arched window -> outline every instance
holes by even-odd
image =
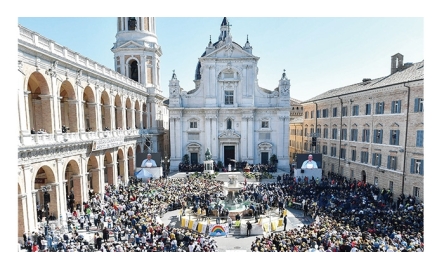
[[[229,119],[227,121],[227,129],[232,129],[232,121],[233,120]]]
[[[134,80],[134,81],[138,81],[138,65],[137,61],[133,61],[132,63],[131,61],[130,68],[130,78]]]
[[[135,17],[129,17],[128,22],[128,30],[132,30],[132,31],[136,30],[137,25],[137,21]]]

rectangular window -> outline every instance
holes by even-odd
[[[393,114],[397,113],[401,113],[401,100],[396,100],[398,101],[392,101],[391,108],[391,113]]]
[[[310,136],[313,136],[314,130],[314,128],[310,128]]]
[[[420,196],[420,189],[419,187],[415,187],[414,185],[413,190],[413,196],[417,198],[421,197]]]
[[[328,118],[328,109],[323,109],[322,112],[322,117],[324,118]]]
[[[188,140],[199,140],[199,133],[188,133]]]
[[[261,123],[261,127],[264,128],[269,128],[269,121],[262,121]]]
[[[341,132],[341,139],[343,140],[347,140],[347,129],[342,129]]]
[[[331,149],[330,153],[331,151],[331,154],[330,155],[334,157],[336,157],[336,146],[332,146]]]
[[[411,164],[410,173],[415,174],[424,175],[424,160],[416,159],[411,159]]]
[[[393,188],[394,186],[393,181],[389,181],[389,185],[388,189],[393,192]]]
[[[313,119],[314,111],[310,111],[310,118]]]
[[[197,122],[193,121],[191,122],[190,123],[190,128],[197,128]]]
[[[304,133],[305,135],[303,136],[308,136],[307,132],[307,128],[304,128]]]
[[[337,128],[333,128],[332,131],[332,139],[337,139]]]
[[[352,149],[351,152],[351,159],[352,161],[356,161],[356,149]]]
[[[415,98],[414,108],[414,112],[423,112],[423,98]]]
[[[327,145],[323,145],[322,148],[322,154],[327,155]]]
[[[265,133],[261,132],[260,134],[259,132],[259,139],[262,140],[270,140],[271,136],[270,138],[270,133]]]
[[[328,139],[328,128],[324,128],[324,133],[323,136],[324,134],[323,138]]]
[[[424,131],[422,130],[417,130],[416,141],[416,147],[423,147],[423,145]]]
[[[346,159],[346,149],[345,148],[341,148],[340,153],[340,158],[345,159]]]
[[[333,109],[333,117],[337,117],[337,107],[336,107],[334,108]]]
[[[348,107],[347,106],[343,106],[342,109],[342,113],[341,111],[342,115],[343,116],[347,116],[348,111]]]
[[[353,141],[357,141],[358,135],[358,129],[351,129],[351,135],[350,140]]]
[[[368,152],[366,151],[361,151],[361,163],[363,163],[367,164],[368,162]]]
[[[397,168],[397,157],[395,156],[388,156],[387,167],[387,169],[394,170],[398,169]]]
[[[370,130],[368,129],[363,129],[362,138],[362,142],[369,142],[370,132]]]
[[[317,128],[316,131],[316,137],[321,137],[321,128]]]
[[[316,118],[320,118],[321,116],[320,117],[321,113],[320,115],[320,110],[317,110],[316,113]]]
[[[233,105],[234,103],[234,91],[225,91],[225,104],[228,105]]]
[[[372,161],[372,165],[375,166],[380,167],[381,163],[381,154],[377,153],[373,153]]]
[[[371,115],[371,105],[369,102],[367,105],[366,103],[365,115]]]
[[[383,130],[381,129],[376,129],[375,128],[374,133],[373,143],[377,143],[382,144],[383,138]]]
[[[354,105],[352,108],[352,112],[353,110],[352,115],[354,116],[358,116],[359,114],[359,105]]]
[[[305,119],[308,119],[308,112],[309,111],[305,112]]]
[[[390,145],[399,145],[399,130],[390,130]]]
[[[377,102],[375,108],[375,114],[384,114],[384,102]]]

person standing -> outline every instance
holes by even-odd
[[[287,215],[285,215],[283,219],[284,229],[284,231],[286,231],[287,221]]]
[[[247,236],[251,236],[251,233],[252,225],[249,220],[248,220],[246,224],[247,224]]]

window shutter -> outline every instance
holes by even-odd
[[[395,101],[392,101],[391,104],[391,113],[395,113]]]
[[[398,103],[398,108],[397,113],[400,113],[401,111],[401,100],[399,100]]]
[[[396,130],[396,145],[399,145],[399,137],[400,135],[399,132],[400,134],[399,130]]]
[[[394,157],[394,161],[393,168],[391,169],[396,170],[397,168],[397,157]]]
[[[414,108],[414,112],[418,112],[419,110],[419,99],[417,98],[415,98]]]
[[[412,158],[411,160],[411,164],[410,173],[414,174],[415,172],[415,159]]]
[[[376,164],[375,159],[376,155],[374,152],[372,155],[372,165],[375,166]]]
[[[380,114],[384,114],[384,102],[380,103],[382,104]]]
[[[383,131],[381,128],[380,133],[379,143],[382,143],[383,141]]]
[[[377,139],[376,134],[377,136],[377,131],[375,128],[374,133],[373,143],[377,143]]]
[[[388,156],[387,165],[387,169],[391,169],[391,156]]]
[[[424,160],[421,160],[420,169],[420,175],[424,175]]]

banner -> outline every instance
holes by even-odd
[[[107,149],[115,147],[120,146],[124,143],[124,137],[122,136],[123,137],[118,137],[102,138],[98,140],[93,141],[92,147],[92,151],[102,150],[103,149]]]
[[[201,222],[200,222],[198,226],[198,232],[201,233],[206,233],[206,229],[208,225],[207,223]]]
[[[209,235],[212,236],[225,236],[227,235],[229,231],[229,227],[228,223],[224,223],[226,224],[209,224]]]

